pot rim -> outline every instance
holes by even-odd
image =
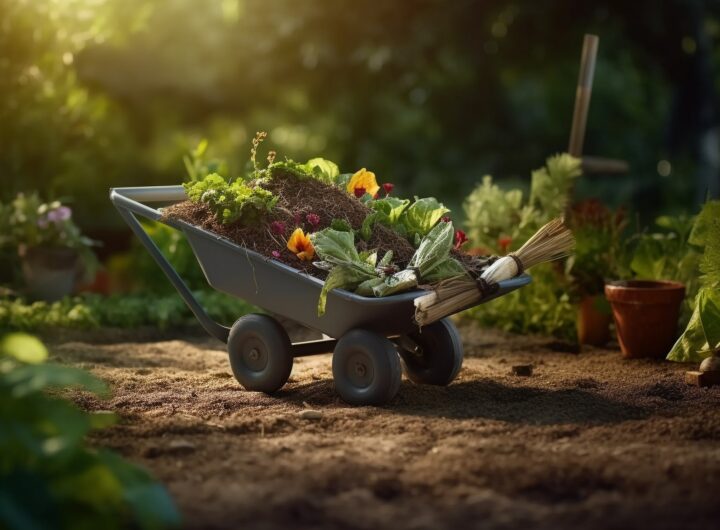
[[[606,290],[631,292],[666,291],[677,291],[685,289],[685,285],[681,282],[668,280],[617,280],[606,282],[605,286]]]

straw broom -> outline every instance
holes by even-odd
[[[499,289],[498,282],[519,276],[528,269],[540,263],[556,260],[569,256],[575,243],[573,234],[565,225],[563,219],[555,219],[543,226],[517,251],[500,258],[485,269],[478,279],[468,277],[454,278],[438,283],[432,292],[414,299],[416,309],[415,319],[419,326],[426,325],[445,317],[478,304],[485,298],[495,293]]]

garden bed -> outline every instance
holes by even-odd
[[[341,402],[333,389],[329,356],[297,359],[289,384],[274,397],[244,391],[232,378],[222,343],[202,338],[137,342],[132,333],[112,344],[91,343],[79,336],[51,344],[55,360],[86,367],[109,382],[114,394],[106,403],[78,394],[73,397],[86,409],[112,409],[124,418],[122,424],[94,435],[96,445],[111,447],[151,469],[176,498],[188,528],[431,528],[481,526],[485,528],[715,528],[720,514],[720,455],[717,444],[720,435],[720,388],[700,389],[683,384],[684,365],[654,361],[623,361],[616,349],[591,349],[577,355],[555,351],[551,339],[517,336],[462,326],[467,359],[458,380],[446,388],[418,386],[404,380],[397,398],[386,408],[352,408]],[[510,375],[511,365],[533,362],[534,374],[526,378]],[[320,419],[303,418],[308,407],[320,411]]]

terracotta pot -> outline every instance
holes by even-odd
[[[21,259],[23,276],[27,285],[27,291],[30,298],[51,301],[59,300],[73,291],[78,273],[79,256],[76,250],[64,247],[28,247],[23,245],[19,249],[19,255]]]
[[[623,355],[627,358],[645,357],[664,358],[671,348],[677,336],[680,305],[686,295],[683,283],[667,281],[633,280],[608,283],[605,287],[605,294],[612,307],[618,339]]]
[[[598,346],[604,346],[610,339],[610,324],[612,320],[612,314],[607,301],[604,295],[587,296],[583,297],[579,305],[577,323],[578,339],[580,344],[584,344]]]

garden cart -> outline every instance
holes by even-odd
[[[211,232],[180,220],[163,217],[161,211],[146,204],[167,205],[186,200],[183,186],[119,187],[111,190],[110,198],[120,214],[154,259],[204,328],[210,335],[226,343],[233,375],[245,389],[270,393],[281,388],[289,379],[294,358],[332,352],[332,373],[338,393],[348,403],[358,405],[380,405],[393,398],[401,384],[401,358],[408,378],[417,383],[447,385],[454,379],[461,367],[463,356],[462,344],[457,328],[447,318],[419,328],[414,320],[414,299],[426,291],[416,290],[381,298],[364,297],[341,289],[334,289],[328,294],[326,314],[318,316],[317,305],[323,281],[236,244]],[[292,343],[287,333],[277,320],[268,314],[251,314],[240,317],[230,328],[214,322],[138,221],[137,216],[164,223],[182,232],[189,242],[209,284],[219,291],[245,300],[272,314],[280,315],[324,334],[324,339]],[[530,276],[523,275],[500,283],[498,290],[483,300],[488,301],[530,283]]]

